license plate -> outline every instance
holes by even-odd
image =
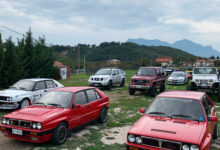
[[[136,85],[136,88],[142,88],[142,86],[140,85]]]
[[[201,87],[208,87],[208,85],[206,84],[201,84]]]
[[[12,134],[21,135],[23,134],[22,130],[12,129]]]
[[[100,86],[98,84],[94,84],[94,86]]]

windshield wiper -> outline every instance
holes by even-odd
[[[9,87],[12,88],[13,88],[17,90],[17,88],[12,86]]]
[[[60,107],[63,108],[60,104],[54,103],[49,103],[46,105],[51,105],[56,107]]]
[[[176,117],[190,118],[194,121],[196,121],[200,122],[201,121],[197,119],[192,116],[187,115],[183,114],[173,114],[175,115],[170,115]]]
[[[37,104],[45,106],[45,104],[41,102],[38,102],[34,103],[34,106],[36,104],[39,105]]]
[[[19,89],[28,91],[29,90],[23,87],[19,87]]]
[[[151,112],[147,113],[150,114],[163,115],[164,116],[172,119],[172,116],[170,116],[164,113],[165,112],[160,112],[154,111],[156,112]]]

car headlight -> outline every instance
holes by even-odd
[[[36,123],[32,123],[32,128],[35,129],[36,129],[37,125]]]
[[[8,119],[6,119],[6,124],[9,125],[10,124],[10,120]]]
[[[189,146],[184,144],[182,147],[182,150],[189,150]]]
[[[141,144],[142,142],[142,141],[141,137],[137,136],[136,138],[136,142],[137,144]]]
[[[133,134],[129,134],[128,137],[128,141],[132,143],[136,142],[135,141],[135,136]]]
[[[6,124],[7,122],[6,118],[3,118],[2,120],[2,124]]]
[[[199,147],[196,145],[191,145],[190,148],[190,150],[199,150]]]
[[[42,127],[41,123],[37,123],[37,129],[39,129],[39,131]]]
[[[12,101],[12,97],[8,97],[7,100],[8,101]]]
[[[197,82],[199,82],[199,79],[194,80]]]

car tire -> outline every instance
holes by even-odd
[[[107,87],[109,91],[110,90],[111,90],[113,85],[112,84],[112,80],[110,80]]]
[[[21,109],[22,109],[26,107],[30,106],[30,103],[28,99],[24,99],[20,102],[19,107]]]
[[[52,143],[58,145],[62,144],[66,141],[68,134],[68,126],[65,122],[61,122],[60,125],[59,123],[57,127],[56,127],[51,139]]]
[[[165,91],[165,84],[164,81],[161,85],[160,89],[160,93],[161,93]]]
[[[125,84],[125,80],[124,78],[121,80],[120,87],[123,87]]]
[[[217,92],[218,96],[218,100],[220,103],[220,86],[218,89],[218,94]]]
[[[129,88],[129,94],[131,95],[135,95],[135,89]]]
[[[214,129],[213,136],[213,140],[216,140],[218,137],[218,128],[217,123]]]
[[[151,89],[150,94],[151,92],[151,96],[155,97],[157,94],[157,92],[156,85],[154,84]]]
[[[108,110],[106,107],[103,107],[101,110],[100,115],[99,113],[98,121],[99,123],[103,123],[107,122]]]

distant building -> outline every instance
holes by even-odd
[[[120,64],[120,60],[114,59],[110,60],[108,60],[107,63],[107,65],[116,65]]]
[[[195,66],[198,67],[205,67],[205,59],[198,59],[197,61],[196,59]]]
[[[68,66],[64,65],[60,62],[59,61],[55,61],[53,65],[53,66],[58,68],[59,70],[59,74],[57,78],[58,79],[65,79],[69,78],[71,74],[70,69]]]
[[[195,66],[198,67],[214,67],[214,62],[217,60],[213,59],[198,59],[200,60],[196,60]]]
[[[154,61],[161,64],[161,66],[169,66],[173,65],[173,59],[170,57],[159,57]]]

